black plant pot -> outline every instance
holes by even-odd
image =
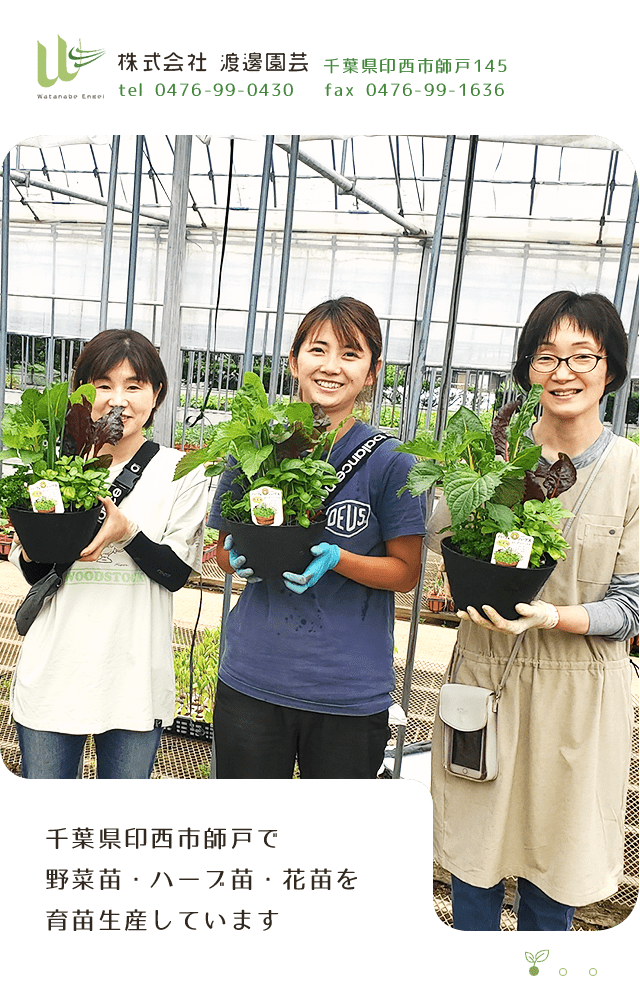
[[[326,517],[315,521],[307,528],[297,525],[264,526],[251,523],[241,523],[225,519],[225,531],[233,536],[233,549],[246,557],[245,565],[253,570],[255,575],[263,579],[281,578],[284,571],[301,574],[313,559],[309,549],[321,540],[326,524]]]
[[[547,557],[547,563],[543,566],[524,569],[499,565],[465,556],[457,548],[449,537],[442,541],[441,549],[451,592],[456,608],[463,611],[470,605],[486,617],[482,611],[482,605],[493,607],[503,618],[512,620],[519,617],[514,606],[519,603],[530,603],[540,591],[555,568],[556,562]]]
[[[17,508],[8,508],[8,514],[25,551],[31,560],[42,563],[73,563],[97,533],[99,525],[98,519],[103,505],[98,504],[89,509],[62,513],[38,513]]]

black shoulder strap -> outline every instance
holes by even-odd
[[[362,466],[384,441],[391,440],[392,436],[378,430],[374,435],[359,445],[354,451],[336,470],[338,478],[338,483],[329,488],[325,502],[332,500],[342,488]]]
[[[125,497],[129,495],[137,483],[146,467],[159,450],[160,446],[157,442],[145,441],[135,454],[121,471],[109,488],[111,498],[116,505],[120,504]]]

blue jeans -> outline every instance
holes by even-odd
[[[23,778],[34,779],[42,778],[75,779],[78,775],[79,766],[87,736],[34,730],[15,722],[21,751],[21,770]],[[152,771],[162,732],[160,727],[150,731],[140,732],[114,729],[94,736],[97,760],[97,779],[148,779]]]
[[[470,885],[452,875],[453,925],[455,929],[464,930],[499,931],[501,910],[504,894],[504,881],[489,888],[482,888]],[[570,931],[575,909],[552,899],[532,883],[522,877],[517,879],[518,888],[515,904],[518,931]]]

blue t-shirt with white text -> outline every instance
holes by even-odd
[[[359,716],[381,712],[391,704],[390,694],[395,684],[393,665],[394,594],[389,591],[366,587],[330,570],[302,595],[293,594],[281,580],[267,580],[246,586],[227,620],[224,652],[218,675],[225,684],[246,695],[278,705],[319,712]],[[405,484],[408,471],[415,460],[412,456],[396,452],[397,439],[388,438],[358,468],[349,481],[325,501],[327,524],[322,540],[363,556],[385,556],[385,542],[396,537],[425,534],[425,498],[413,498],[407,490],[399,499],[396,492]],[[358,421],[334,446],[329,461],[339,470],[360,445],[377,433],[373,427]],[[219,509],[221,495],[230,489],[237,470],[227,468],[220,480],[207,525],[226,531]]]

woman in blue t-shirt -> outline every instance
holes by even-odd
[[[284,573],[283,579],[257,580],[230,536],[221,531],[217,551],[218,564],[228,573],[238,572],[248,583],[228,617],[214,713],[215,746],[218,778],[291,778],[296,760],[302,778],[376,778],[389,736],[388,714],[394,682],[393,661],[394,591],[409,592],[418,583],[425,503],[406,492],[397,498],[413,459],[394,450],[398,443],[390,437],[369,454],[368,444],[377,430],[351,415],[364,388],[374,386],[381,364],[382,339],[378,320],[369,306],[348,296],[319,304],[301,321],[288,357],[302,401],[319,404],[330,419],[330,429],[340,426],[329,460],[338,469],[357,451],[361,458],[352,477],[326,502],[327,524],[322,542],[312,548],[313,559],[303,574]],[[235,474],[230,468],[221,476],[208,524],[223,529],[219,499],[230,487]]]

